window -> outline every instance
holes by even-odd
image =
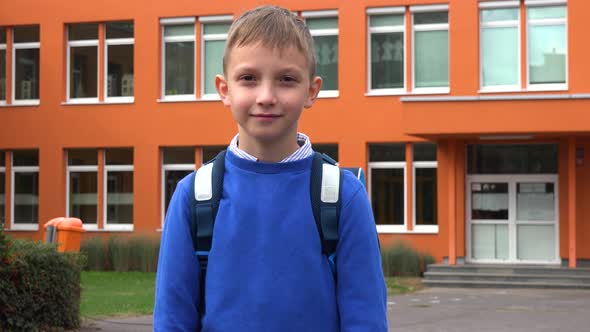
[[[175,18],[173,19],[161,19],[162,31],[162,95],[165,100],[195,99],[195,18]]]
[[[39,51],[40,47],[39,30],[39,25],[33,25],[29,26],[18,26],[13,28],[13,63],[14,61],[13,77],[14,87],[12,91],[14,104],[23,103],[38,103],[39,97]]]
[[[104,100],[108,102],[133,102],[134,84],[134,71],[133,67],[134,49],[134,37],[133,22],[127,21],[99,23],[87,23],[71,24],[67,25],[68,39],[67,59],[68,63],[67,84],[67,95],[68,102],[83,103],[96,103]],[[101,52],[104,52],[104,76],[103,89],[99,92],[99,65]],[[99,50],[99,31],[105,31],[104,50]]]
[[[544,1],[528,0],[526,1],[505,1],[480,3],[480,36],[481,68],[480,83],[483,91],[499,91],[527,89],[565,89],[567,68],[566,1]],[[521,5],[526,7],[525,19],[521,19]],[[524,64],[527,78],[521,78],[521,69]],[[524,41],[521,37],[521,29],[524,29]],[[522,20],[527,20],[524,28],[521,24]],[[525,57],[521,56],[521,52],[525,52]]]
[[[338,22],[337,11],[328,10],[330,11],[319,11],[301,12],[314,40],[316,56],[316,74],[322,78],[322,87],[318,97],[338,97]]]
[[[369,193],[378,230],[382,232],[406,231],[406,207],[406,175],[405,144],[369,144],[369,163],[368,167],[369,187]]]
[[[7,62],[6,55],[6,30],[4,27],[0,27],[0,104],[6,104],[6,60]]]
[[[437,211],[437,163],[436,144],[428,143],[417,143],[413,145],[413,179],[414,197],[413,202],[414,214],[414,231],[429,231],[438,232]]]
[[[106,199],[105,212],[105,228],[121,230],[131,230],[133,226],[133,149],[117,148],[105,150],[105,195]]]
[[[415,6],[409,8],[412,12],[413,26],[413,87],[414,91],[422,90],[426,92],[448,92],[449,88],[449,59],[448,8],[444,6]]]
[[[133,22],[112,22],[106,24],[106,28],[105,57],[107,65],[105,67],[106,73],[105,88],[107,100],[118,101],[133,101],[134,91],[134,27]]]
[[[178,183],[181,179],[195,170],[195,147],[171,147],[162,149],[163,160],[162,175],[162,226],[164,221],[170,201]]]
[[[5,222],[5,215],[6,211],[5,206],[5,202],[6,198],[5,193],[6,180],[5,173],[5,153],[4,151],[0,151],[0,225],[3,225]]]
[[[68,165],[67,169],[68,193],[67,203],[68,207],[68,216],[81,219],[85,228],[92,228],[96,229],[98,224],[98,155],[96,149],[73,149],[68,151]]]
[[[210,161],[214,158],[222,151],[227,149],[227,145],[218,145],[214,146],[206,146],[202,147],[202,157],[201,159],[202,163],[206,163]]]
[[[338,162],[339,158],[338,151],[338,144],[335,144],[325,143],[323,144],[313,144],[313,150],[316,152],[322,153],[327,155],[331,158],[337,162]]]
[[[215,86],[215,76],[219,74],[223,74],[223,53],[228,33],[232,18],[231,16],[212,16],[210,17],[202,17],[198,20],[201,24],[202,37],[201,56],[201,97],[204,99],[219,99]]]
[[[373,8],[367,9],[368,19],[368,84],[369,94],[381,95],[386,94],[400,94],[409,92],[430,93],[449,93],[448,5],[431,5],[424,6]],[[407,12],[411,13],[412,25],[412,33],[406,33],[406,22]],[[408,87],[406,72],[412,72],[412,85]],[[412,46],[411,57],[408,56],[407,44],[410,40]]]
[[[11,217],[12,215],[11,229],[18,230],[38,230],[38,198],[39,172],[38,150],[17,150],[12,152],[12,182],[12,195]]]

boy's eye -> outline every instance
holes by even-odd
[[[246,81],[248,82],[253,81],[255,80],[254,76],[249,74],[244,74],[246,75],[241,75],[239,78],[240,81]]]
[[[283,76],[282,78],[281,76],[281,81],[285,82],[286,83],[293,83],[297,82],[297,79],[295,77],[291,76]]]

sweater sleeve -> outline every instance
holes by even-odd
[[[173,195],[168,208],[161,240],[156,279],[154,318],[154,331],[200,331],[199,308],[199,279],[200,275],[198,259],[194,253],[190,232],[192,195],[189,190],[195,175],[189,175],[180,181]]]
[[[336,253],[337,281],[337,293],[341,327],[341,332],[364,331],[387,331],[387,292],[382,269],[380,252],[375,223],[371,207],[366,192],[359,184],[353,192],[349,201],[343,200],[339,225],[339,240]]]

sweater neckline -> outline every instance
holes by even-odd
[[[258,161],[253,161],[242,158],[227,150],[226,155],[226,161],[239,168],[248,171],[267,174],[302,171],[310,168],[313,158],[313,154],[310,156],[303,159],[289,162],[275,163],[262,162]]]

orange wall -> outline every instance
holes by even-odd
[[[167,1],[109,0],[90,2],[58,0],[14,0],[0,2],[0,26],[39,24],[41,41],[40,71],[40,106],[0,107],[0,150],[39,148],[40,161],[39,222],[64,214],[66,201],[64,148],[134,147],[134,231],[153,234],[161,222],[160,148],[164,146],[226,145],[237,130],[230,114],[218,101],[160,103],[160,18],[232,14],[235,18],[244,10],[268,2],[252,0],[220,1],[172,0]],[[382,235],[383,244],[402,238],[439,259],[449,254],[447,172],[455,171],[457,194],[455,200],[457,256],[465,256],[464,173],[465,141],[457,141],[456,162],[450,165],[446,159],[446,136],[459,134],[504,133],[590,132],[590,100],[414,103],[400,103],[400,96],[366,97],[367,38],[365,9],[369,7],[448,3],[450,28],[450,96],[479,95],[479,58],[477,1],[391,0],[286,0],[272,2],[296,11],[339,9],[339,98],[319,99],[313,108],[304,112],[299,128],[317,143],[338,143],[342,166],[367,165],[367,144],[371,142],[414,142],[422,139],[407,134],[421,134],[439,139],[438,190],[439,234],[408,234]],[[135,101],[131,104],[64,105],[66,85],[66,46],[65,23],[102,22],[130,19],[134,20],[135,38]],[[561,93],[587,93],[590,89],[590,46],[584,42],[590,23],[585,16],[590,10],[590,3],[582,0],[569,0],[568,6],[569,62],[569,90]],[[590,217],[590,210],[581,203],[578,207],[579,231],[590,232],[587,221],[583,226],[581,219]],[[579,176],[579,183],[588,183],[590,176],[589,166],[584,166],[584,174]],[[590,194],[587,187],[578,189],[579,203]],[[578,254],[590,258],[590,245],[585,245]],[[567,235],[565,218],[562,214],[562,238]],[[18,236],[32,237],[29,232],[14,232]],[[196,68],[200,68],[198,44]],[[561,171],[560,184],[567,183]],[[562,208],[565,197],[562,185]],[[41,231],[34,236],[41,239]]]

